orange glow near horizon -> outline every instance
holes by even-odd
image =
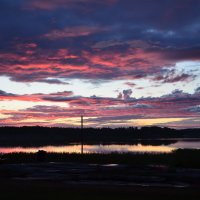
[[[121,153],[129,152],[148,153],[146,152],[155,153],[169,153],[176,149],[176,147],[165,146],[161,145],[160,146],[144,145],[139,144],[137,145],[84,145],[84,153],[107,153],[116,152]],[[50,152],[59,153],[80,153],[81,151],[81,145],[68,145],[66,146],[54,146],[34,147],[27,147],[29,148],[23,147],[1,147],[0,149],[0,153],[20,153],[18,152],[25,153],[35,153],[40,150],[43,150],[50,153]]]
[[[181,121],[189,119],[190,118],[157,118],[153,119],[142,119],[126,120],[120,120],[110,121],[112,122],[102,124],[102,126],[111,126],[113,122],[117,122],[117,123],[122,125],[120,126],[139,126],[137,127],[147,126],[162,125],[162,124],[164,125],[166,123],[177,122],[181,122]]]

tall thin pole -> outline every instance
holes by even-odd
[[[81,154],[83,154],[83,115],[81,115]]]

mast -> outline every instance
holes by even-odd
[[[83,115],[81,115],[81,154],[83,154]]]

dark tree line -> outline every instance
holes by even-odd
[[[92,143],[137,143],[137,140],[143,140],[143,143],[148,143],[148,140],[155,140],[154,142],[159,139],[165,139],[188,138],[200,138],[200,129],[189,129],[179,130],[167,128],[153,127],[145,127],[139,128],[135,127],[121,128],[114,128],[116,129],[108,128],[84,128],[82,133],[80,128],[72,128],[42,127],[36,126],[34,127],[0,127],[0,145],[25,145],[29,146],[31,145],[58,144],[62,144],[77,143],[81,142],[81,138],[83,137],[85,143],[89,144]],[[157,141],[157,143],[161,143]]]

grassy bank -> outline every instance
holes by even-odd
[[[79,154],[57,153],[48,153],[43,157],[38,157],[38,153],[17,153],[5,154],[1,155],[1,163],[26,163],[43,161],[46,162],[66,162],[89,163],[97,163],[101,164],[110,163],[126,164],[137,165],[149,165],[153,164],[158,165],[168,165],[173,167],[200,168],[200,150],[184,150],[180,149],[174,151],[171,153],[150,154],[150,153],[139,154],[125,153],[98,154],[82,154],[84,155]]]

